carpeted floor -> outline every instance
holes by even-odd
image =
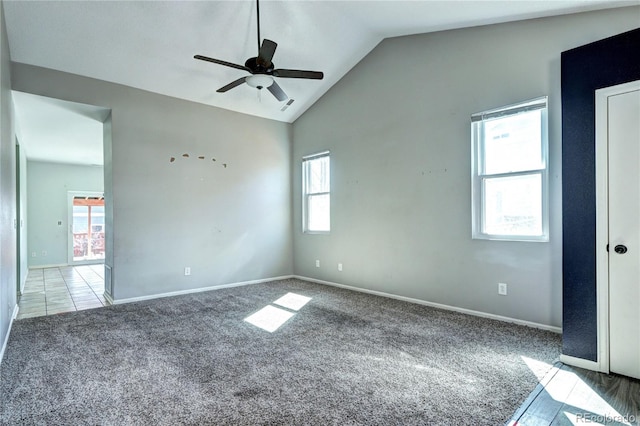
[[[553,364],[560,352],[560,336],[553,333],[296,280],[288,280],[15,321],[0,371],[0,423],[9,425],[28,424],[57,425],[252,425],[256,424],[333,425],[363,424],[372,425],[503,425],[537,384],[537,377],[521,357],[534,359],[533,365]],[[289,292],[312,299],[272,334],[243,319],[269,305]]]

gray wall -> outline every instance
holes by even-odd
[[[13,119],[11,95],[10,57],[3,8],[0,1],[0,355],[2,352],[4,343],[7,336],[16,302],[16,289],[17,285],[16,270],[16,233],[13,222],[16,218],[15,155],[15,140],[13,128]]]
[[[291,199],[291,125],[240,114],[106,82],[27,65],[13,63],[13,88],[18,91],[111,108],[111,157],[105,156],[105,168],[110,160],[111,191],[109,195],[109,183],[105,182],[106,202],[112,201],[113,217],[113,297],[124,299],[292,274]],[[185,266],[191,267],[192,276],[183,276]]]
[[[22,64],[13,64],[14,90],[112,108],[110,164],[104,189],[112,204],[112,252],[106,261],[114,267],[114,298],[121,299],[290,274],[295,274],[556,326],[561,325],[560,82],[560,51],[637,27],[636,8],[573,15],[385,40],[292,126],[178,100],[118,85]],[[470,113],[547,94],[550,102],[551,194],[551,242],[545,243],[474,241],[470,239]],[[301,234],[300,157],[326,149],[332,150],[332,232],[329,236]],[[497,296],[497,282],[509,283],[509,296]],[[193,268],[190,278],[183,275],[185,265]],[[337,272],[336,263],[343,262],[344,272]],[[314,268],[315,259],[321,259],[322,268]],[[291,163],[291,139],[295,140]]]
[[[68,208],[68,191],[85,191],[104,192],[103,168],[99,166],[89,166],[33,161],[27,161],[27,201],[28,209],[27,213],[28,233],[28,264],[30,268],[57,265],[66,265],[68,261],[68,241],[69,237]],[[58,220],[63,223],[58,226]]]
[[[625,8],[611,11],[580,14],[389,39],[379,45],[294,124],[293,179],[294,274],[554,326],[561,326],[561,182],[560,55],[561,51],[637,27],[637,14]],[[542,243],[471,240],[470,152],[470,114],[544,95],[549,95],[550,186],[550,242]],[[332,230],[330,235],[306,235],[301,232],[301,156],[329,149],[332,155]],[[509,284],[508,297],[496,294],[498,281]],[[343,262],[344,272],[337,272],[337,262]],[[315,268],[315,259],[321,260],[321,268]]]

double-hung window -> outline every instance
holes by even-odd
[[[548,177],[547,96],[513,105],[473,114],[471,118],[472,137],[472,238],[523,241],[548,241]]]
[[[303,231],[309,233],[328,233],[330,230],[330,160],[329,151],[316,154],[304,157],[302,162],[303,184]]]

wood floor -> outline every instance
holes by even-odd
[[[507,424],[509,426],[523,426],[598,425],[640,425],[640,381],[613,374],[609,375],[568,366],[558,362],[544,378]]]

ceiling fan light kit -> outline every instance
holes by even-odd
[[[315,71],[284,69],[276,69],[272,61],[275,51],[277,47],[277,43],[267,39],[261,41],[260,32],[260,23],[259,0],[256,0],[257,20],[258,56],[247,59],[244,65],[237,64],[208,57],[200,55],[195,55],[194,58],[200,60],[213,63],[249,72],[250,76],[240,78],[224,86],[217,90],[218,93],[223,93],[244,83],[259,90],[267,88],[277,100],[281,102],[290,99],[275,81],[273,77],[284,78],[313,79],[323,79],[323,72]]]
[[[270,87],[274,82],[274,80],[272,76],[257,74],[259,75],[253,75],[246,78],[245,81],[249,86],[259,89],[266,88]]]

